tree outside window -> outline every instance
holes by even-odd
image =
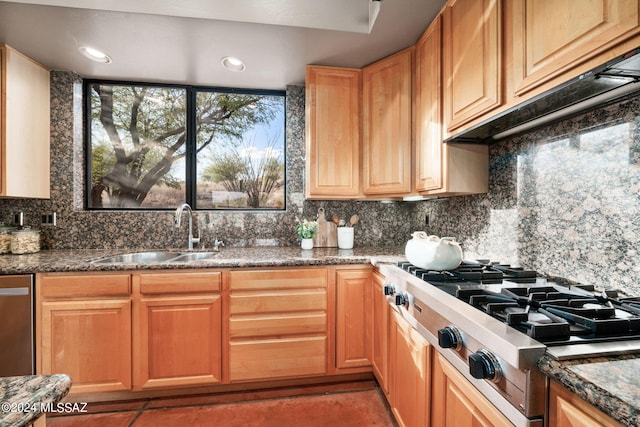
[[[284,209],[284,190],[284,93],[280,91],[251,91],[101,82],[88,82],[86,86],[88,129],[87,137],[90,156],[87,204],[90,209],[171,209],[186,200],[196,209]]]

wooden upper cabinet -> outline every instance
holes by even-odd
[[[363,92],[363,191],[365,195],[402,195],[410,192],[412,187],[412,81],[414,48],[411,47],[374,63],[364,68],[362,72]]]
[[[468,122],[500,106],[502,102],[501,89],[502,70],[501,65],[501,9],[499,0],[452,0],[443,9],[443,65],[444,87],[444,121],[448,131],[453,131]]]
[[[355,199],[360,193],[361,70],[344,68],[316,66],[308,66],[306,70],[306,173],[305,194],[307,199]]]
[[[0,197],[50,198],[50,89],[49,70],[6,45],[0,44]],[[28,178],[25,178],[25,171],[29,171]]]
[[[442,24],[441,15],[438,15],[416,44],[416,51],[415,120],[416,145],[415,152],[415,189],[420,191],[441,189],[443,185],[443,178],[442,161],[443,155],[442,132],[442,40]]]
[[[513,89],[517,97],[559,76],[566,76],[572,69],[609,50],[618,43],[640,32],[638,0],[517,0],[510,2],[509,23],[513,28]],[[590,69],[611,58],[604,58],[597,63],[589,65]]]
[[[416,45],[415,126],[415,189],[422,195],[442,195],[483,193],[488,191],[488,146],[478,144],[443,144],[442,107],[442,18],[440,14],[427,29]]]

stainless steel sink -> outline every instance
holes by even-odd
[[[151,263],[180,262],[201,261],[211,259],[220,253],[218,252],[188,252],[166,251],[150,251],[146,252],[128,253],[101,258],[93,261],[93,263],[110,264],[140,264]]]
[[[180,256],[182,252],[166,251],[148,251],[150,252],[127,253],[103,258],[92,261],[95,263],[115,263],[132,264],[155,263],[165,262]]]
[[[208,260],[213,258],[221,252],[190,252],[188,253],[184,253],[170,261],[175,262],[182,262],[199,261]]]

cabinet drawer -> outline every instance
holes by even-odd
[[[161,273],[151,273],[139,274],[140,286],[140,292],[143,294],[153,294],[205,292],[219,292],[221,288],[221,272],[189,272],[185,273],[167,272]]]
[[[283,312],[317,311],[325,311],[327,307],[327,299],[325,290],[293,290],[289,291],[251,292],[231,295],[230,302],[230,311],[231,315],[240,314],[268,313]]]
[[[231,282],[230,287],[232,291],[237,290],[284,289],[299,288],[323,288],[327,286],[327,269],[286,269],[285,270],[235,271],[230,272]]]
[[[235,317],[230,319],[230,338],[265,337],[271,337],[287,335],[297,335],[320,334],[326,333],[327,323],[327,317],[325,313],[309,314],[285,314],[258,316],[247,316]]]
[[[88,297],[107,296],[111,297],[116,296],[128,296],[131,291],[131,282],[129,274],[83,274],[79,275],[45,275],[39,276],[40,280],[41,293],[43,297]]]
[[[307,337],[301,338],[232,342],[230,346],[230,380],[235,381],[316,375],[326,374],[326,337]]]

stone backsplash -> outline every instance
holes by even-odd
[[[142,248],[156,249],[186,247],[186,226],[176,230],[173,224],[174,211],[88,211],[84,209],[85,161],[82,122],[82,78],[70,72],[52,72],[51,83],[51,175],[52,187],[50,200],[36,200],[0,199],[0,220],[10,224],[13,214],[20,211],[24,212],[25,223],[42,229],[42,247],[46,249],[103,248],[133,249]],[[241,246],[279,245],[288,246],[297,244],[294,229],[296,218],[314,219],[319,208],[324,207],[328,218],[335,214],[344,219],[356,213],[362,218],[355,228],[355,245],[399,244],[406,240],[409,230],[411,206],[406,204],[382,204],[378,202],[304,201],[304,113],[305,107],[304,86],[291,86],[287,88],[286,178],[287,194],[286,211],[271,212],[225,211],[197,211],[193,222],[199,224],[203,243],[210,248],[215,238],[224,240],[226,245]],[[40,215],[55,211],[57,215],[57,227],[40,226]],[[25,170],[25,180],[29,172]]]
[[[452,236],[462,242],[466,259],[482,258],[520,265],[547,274],[586,283],[621,288],[640,295],[640,98],[636,97],[490,145],[489,194],[459,197],[421,202],[413,207],[413,228],[422,230],[426,214],[430,219],[429,234]]]
[[[588,283],[602,283],[640,294],[640,261],[638,251],[640,236],[640,98],[636,97],[493,144],[490,148],[490,189],[488,194],[456,197],[409,203],[394,203],[304,200],[304,86],[289,86],[287,90],[287,198],[286,212],[241,212],[199,211],[196,215],[205,245],[209,248],[216,237],[231,246],[296,245],[294,226],[297,218],[314,218],[319,207],[324,207],[328,217],[335,215],[344,218],[356,213],[362,217],[355,230],[355,245],[399,245],[409,239],[412,231],[419,230],[442,236],[452,236],[462,241],[466,259],[483,258],[533,268],[543,273]],[[100,248],[121,249],[186,247],[186,230],[173,227],[173,211],[84,211],[84,149],[82,123],[82,78],[70,72],[52,72],[51,170],[52,187],[51,200],[0,200],[0,219],[10,223],[13,212],[24,211],[27,224],[39,227],[40,214],[55,211],[58,215],[58,227],[42,227],[44,249]],[[430,225],[425,227],[425,215],[429,215]]]

